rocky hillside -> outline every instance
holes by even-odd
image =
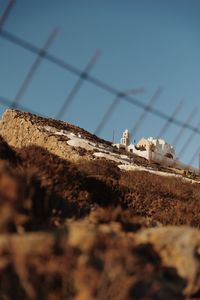
[[[0,284],[0,299],[57,300],[63,299],[84,300],[97,299],[102,300],[157,299],[200,299],[200,195],[198,178],[191,180],[180,175],[177,171],[149,164],[146,160],[115,150],[110,143],[98,138],[82,129],[64,122],[53,120],[14,110],[6,110],[0,122]]]

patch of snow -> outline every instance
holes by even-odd
[[[75,136],[77,135],[72,132],[70,132],[69,135],[73,137],[77,137]],[[78,136],[79,136],[79,135],[78,134]]]
[[[118,163],[125,164],[129,164],[129,162],[127,161],[113,156],[113,154],[111,153],[107,154],[109,153],[98,152],[94,152],[96,153],[92,154],[96,157],[101,158],[105,158],[105,159],[114,161]]]
[[[75,137],[67,141],[67,144],[74,147],[78,147],[83,148],[89,151],[92,150],[96,149],[95,148],[95,146],[94,146],[90,144],[89,144],[87,140],[81,139],[77,137],[76,139]]]
[[[56,135],[59,135],[68,136],[68,134],[73,134],[65,130],[60,130],[58,131],[55,127],[49,126],[42,126],[41,128],[45,130],[46,131],[47,131]]]
[[[99,150],[102,152],[111,153],[109,148],[100,143],[96,143],[86,139],[80,134],[77,135],[72,132],[71,132],[64,130],[58,130],[54,127],[50,126],[44,126],[41,128],[53,134],[61,136],[65,136],[69,138],[69,139],[67,142],[68,145],[75,147],[79,147],[89,151],[98,149]]]
[[[185,181],[192,183],[200,183],[199,181],[184,177],[182,175],[176,174],[165,172],[153,170],[149,168],[141,167],[143,166],[131,165],[126,165],[122,164],[117,166],[122,170],[131,171],[144,171],[158,175],[168,177],[175,177],[180,178]]]
[[[119,156],[123,159],[128,159],[130,158],[126,155],[121,155]]]

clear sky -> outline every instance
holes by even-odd
[[[159,86],[165,88],[156,104],[156,108],[171,115],[181,99],[185,100],[182,108],[177,115],[178,119],[184,122],[188,115],[195,107],[199,109],[200,89],[200,0],[16,0],[16,3],[5,25],[5,29],[41,48],[51,31],[58,26],[61,31],[48,51],[81,69],[86,66],[96,49],[101,49],[101,55],[92,70],[91,74],[118,89],[124,91],[135,88],[145,88],[144,93],[134,96],[140,101],[144,103],[148,102]],[[20,103],[42,113],[54,118],[78,78],[74,75],[63,70],[44,59]],[[111,103],[114,97],[110,94],[94,86],[85,81],[69,109],[62,119],[93,132]],[[0,39],[0,95],[9,99],[14,99],[35,58],[33,54],[1,38]],[[138,108],[133,106],[123,100],[111,117],[100,135],[104,138],[110,140],[114,128],[116,141],[120,138],[121,132],[126,128],[131,129],[142,111]],[[165,121],[149,113],[142,125],[133,138],[137,140],[141,137],[157,136]],[[181,159],[187,163],[200,145],[199,140],[200,135],[196,135]],[[177,126],[171,125],[163,137],[171,143],[179,130]],[[186,130],[175,147],[178,153],[190,135],[190,131]],[[199,110],[190,123],[196,126],[200,119]],[[2,12],[8,0],[0,0],[0,11]],[[1,113],[6,107],[0,106]]]

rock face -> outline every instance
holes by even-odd
[[[200,199],[199,184],[192,184],[177,178],[161,177],[151,173],[121,171],[116,163],[104,159],[94,160],[90,150],[83,153],[68,144],[69,135],[76,136],[73,141],[76,145],[80,134],[87,143],[88,149],[92,149],[98,144],[105,152],[106,146],[109,152],[110,144],[103,141],[83,130],[69,124],[39,117],[13,110],[7,110],[0,122],[0,206],[0,300],[66,300],[140,300],[184,300],[200,299],[200,212],[199,203]]]
[[[47,119],[28,113],[21,112],[16,110],[9,109],[5,111],[0,122],[0,135],[6,140],[8,144],[14,147],[19,148],[32,145],[37,145],[43,147],[52,153],[55,154],[64,159],[75,161],[81,158],[78,152],[73,150],[66,142],[69,138],[63,134],[62,136],[56,133],[56,129],[63,132],[73,132],[87,138],[91,140],[96,140],[96,142],[101,142],[102,140],[90,134],[82,129],[61,121],[57,121],[52,119]]]
[[[155,250],[160,256],[164,265],[169,268],[171,267],[175,269],[180,277],[186,280],[186,286],[184,290],[186,294],[193,294],[199,290],[200,284],[200,258],[199,254],[200,248],[200,232],[196,230],[184,226],[180,227],[167,226],[169,227],[149,229],[140,232],[136,235],[136,239],[139,244],[144,243],[149,243],[153,246]]]

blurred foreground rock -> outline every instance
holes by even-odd
[[[67,223],[62,230],[52,233],[29,233],[22,235],[5,235],[0,237],[0,275],[2,279],[0,285],[1,299],[78,299],[82,300],[97,299],[115,299],[119,300],[128,299],[175,299],[187,299],[200,289],[199,278],[200,274],[198,254],[199,240],[198,231],[187,228],[166,227],[150,230],[143,230],[136,234],[124,233],[116,224],[94,226],[85,221],[77,222],[72,221]],[[159,240],[165,236],[166,245]],[[186,234],[185,240],[182,235],[185,230]],[[171,244],[167,245],[168,240]]]
[[[182,278],[186,280],[185,294],[194,294],[200,290],[200,234],[199,230],[192,229],[188,227],[184,226],[181,227],[169,226],[168,227],[156,228],[147,229],[138,233],[136,236],[136,240],[138,244],[145,243],[149,243],[153,246],[155,250],[160,256],[164,265],[167,267],[173,267],[176,271],[178,275]]]

